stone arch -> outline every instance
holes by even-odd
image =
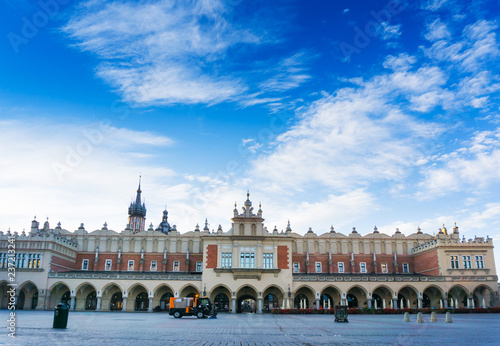
[[[75,290],[76,297],[76,301],[75,310],[96,310],[97,306],[97,289],[92,283],[88,282],[84,282],[78,286]]]
[[[147,300],[149,293],[148,288],[144,284],[136,282],[129,286],[127,290],[128,295],[127,304],[126,310],[130,312],[131,311],[146,311],[149,307],[149,300]]]
[[[246,284],[241,286],[236,292],[237,299],[236,306],[236,312],[256,312],[257,307],[258,291],[253,285]]]
[[[131,238],[129,242],[129,251],[132,252],[136,252],[135,249],[135,238]]]
[[[474,306],[476,307],[480,307],[484,308],[489,307],[493,307],[496,305],[495,300],[495,296],[494,292],[491,288],[491,287],[481,284],[477,286],[472,290],[472,296],[474,300]]]
[[[231,291],[229,287],[223,284],[218,284],[211,289],[210,294],[210,298],[218,312],[229,312],[233,310],[232,303],[232,299],[231,301],[232,296]]]
[[[112,282],[105,285],[102,289],[102,293],[101,310],[105,311],[122,310],[122,303],[123,299],[122,293],[122,289],[120,285],[114,282]],[[118,296],[122,299],[117,299]]]
[[[407,254],[409,253],[408,248],[408,244],[407,242],[403,242],[403,254]]]
[[[154,253],[158,252],[158,239],[155,238],[153,241],[153,251]]]
[[[109,252],[111,251],[111,246],[112,242],[110,237],[108,237],[106,241],[106,251]]]
[[[58,303],[64,302],[69,304],[70,296],[70,286],[64,282],[60,281],[53,284],[48,292],[48,300],[46,301],[45,308],[49,310],[53,310]]]
[[[359,253],[361,254],[365,254],[365,245],[363,241],[359,241]]]
[[[332,308],[336,305],[340,305],[342,297],[342,291],[337,287],[333,285],[328,285],[322,289],[320,297],[320,307],[325,309],[328,308]]]
[[[426,286],[426,288],[421,292],[423,293],[422,300],[422,307],[426,308],[431,307],[437,308],[440,307],[440,300],[445,296],[444,292],[440,287],[433,284]]]
[[[37,308],[38,302],[38,288],[35,283],[30,280],[23,282],[18,288],[17,292],[18,297],[16,309],[33,310]]]
[[[411,285],[404,285],[399,289],[398,294],[398,307],[401,308],[414,308],[418,307],[418,290],[414,287]]]
[[[456,284],[451,287],[448,291],[447,297],[449,306],[456,308],[459,307],[468,307],[470,303],[469,302],[470,293],[468,289],[462,285],[458,284]]]
[[[368,303],[367,301],[368,293],[365,288],[359,285],[353,285],[347,290],[346,295],[347,305],[351,308],[360,308],[367,307]]]
[[[239,235],[244,235],[244,224],[242,223],[240,223],[239,228]]]
[[[387,253],[386,249],[386,245],[385,241],[381,241],[381,252],[382,254],[386,254]]]
[[[370,253],[374,253],[375,251],[375,246],[373,241],[371,241],[370,244]]]
[[[343,253],[342,249],[342,245],[340,241],[337,241],[337,253],[341,254],[342,253]]]
[[[196,295],[200,295],[198,288],[197,288],[192,284],[185,284],[179,291],[179,296],[182,297],[192,296]]]
[[[176,243],[176,253],[181,253],[182,251],[182,242],[179,238]]]
[[[372,306],[375,308],[390,308],[392,303],[392,300],[394,295],[394,291],[389,287],[386,285],[382,284],[377,286],[372,290],[371,294]]]
[[[152,308],[157,310],[164,311],[169,310],[170,298],[175,296],[175,292],[173,288],[169,285],[165,283],[158,284],[153,290],[153,304]]]
[[[271,312],[272,309],[281,308],[285,306],[284,297],[285,299],[285,293],[278,285],[272,284],[266,287],[263,291],[263,312]]]
[[[254,236],[256,235],[256,224],[252,224],[251,227],[251,235]]]
[[[311,287],[305,284],[300,286],[295,290],[294,295],[294,299],[293,304],[295,309],[302,308],[311,308],[313,304],[315,301],[315,290]]]

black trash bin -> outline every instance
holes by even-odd
[[[61,303],[59,303],[56,307],[54,313],[53,328],[60,328],[65,329],[67,326],[69,311],[67,304]]]

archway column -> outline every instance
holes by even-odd
[[[47,298],[47,295],[43,294],[42,295],[40,291],[39,293],[38,298],[38,303],[36,308],[34,309],[37,310],[46,310],[46,306],[47,302],[50,298],[50,295],[48,300]]]
[[[236,314],[236,298],[232,297],[231,300],[232,308],[231,312],[232,314]]]
[[[263,313],[262,310],[262,297],[258,297],[257,299],[258,305],[257,313]]]
[[[153,300],[154,296],[152,291],[150,291],[149,294],[149,301],[148,310],[146,311],[150,312],[153,312]]]
[[[423,293],[421,292],[418,293],[418,298],[417,300],[418,304],[418,308],[421,309],[423,304],[422,303],[423,297]]]
[[[127,291],[124,291],[122,297],[122,304],[123,302],[122,312],[126,312],[127,310],[127,301],[128,295]]]
[[[75,310],[76,296],[73,291],[73,294],[69,297],[71,298],[70,305],[70,310],[74,311]]]
[[[371,309],[372,307],[372,293],[370,292],[368,292],[367,299],[367,303],[368,309]]]
[[[316,309],[319,310],[320,308],[320,300],[321,299],[317,298],[315,300],[316,305]]]
[[[97,292],[97,302],[95,311],[100,311],[101,309],[102,293],[99,289]]]

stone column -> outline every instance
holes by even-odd
[[[102,299],[101,297],[97,297],[97,300],[96,311],[100,311],[101,309],[101,299]]]
[[[39,293],[37,305],[38,306],[34,309],[37,310],[44,310],[46,309],[46,305],[50,299],[50,296],[42,295]]]
[[[318,309],[319,311],[320,307],[320,299],[318,298],[316,298],[316,309]]]
[[[148,310],[146,311],[150,312],[153,312],[153,297],[149,297],[149,303]]]
[[[418,299],[418,308],[421,309],[422,307],[422,299],[420,296]]]
[[[260,296],[257,300],[258,304],[257,313],[260,313],[258,314],[262,313],[262,299]]]
[[[232,298],[232,309],[231,313],[234,314],[236,314],[236,299],[234,298]]]
[[[122,300],[124,301],[122,301],[123,303],[122,312],[126,312],[127,310],[127,297],[123,297]]]
[[[369,310],[370,309],[372,308],[372,301],[370,298],[367,302]]]
[[[397,298],[393,298],[393,309],[398,309]]]
[[[70,306],[70,310],[74,310],[73,311],[75,310],[76,296],[71,296]]]

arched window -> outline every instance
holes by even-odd
[[[61,298],[61,303],[64,303],[68,305],[69,307],[70,303],[70,299],[71,301],[70,295],[70,291],[66,291],[68,292],[65,292]]]
[[[307,296],[303,294],[300,294],[296,296],[294,300],[294,306],[296,309],[303,308],[309,308],[309,302]]]
[[[85,310],[95,310],[97,305],[96,291],[93,291],[87,295],[85,306]]]
[[[138,311],[144,311],[148,310],[149,304],[149,302],[148,297],[146,292],[142,292],[137,295],[136,300],[135,310]]]
[[[118,310],[122,310],[123,306],[123,302],[122,293],[120,292],[118,292],[114,294],[113,295],[110,302],[110,310],[113,311]]]
[[[256,225],[254,224],[252,224],[251,229],[251,235],[254,236],[256,235]]]
[[[223,293],[218,293],[214,300],[214,306],[217,310],[219,312],[229,312],[229,299],[227,295]]]
[[[271,294],[269,294],[265,296],[264,303],[264,312],[269,312],[273,310],[271,309],[275,309],[279,308],[279,304],[278,299],[275,295]]]

